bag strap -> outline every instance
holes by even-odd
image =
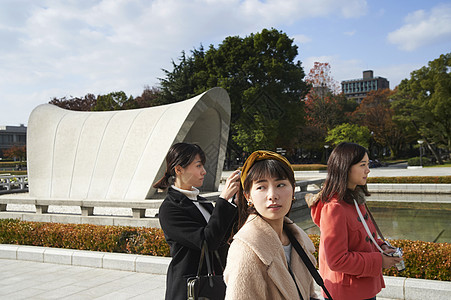
[[[201,271],[203,263],[204,258],[205,258],[207,267],[207,276],[209,279],[209,284],[212,288],[213,286],[213,281],[214,271],[212,268],[210,259],[209,254],[208,246],[206,240],[204,240],[202,245],[201,254],[199,261],[197,276],[200,277],[201,275]],[[221,263],[218,251],[216,250],[215,249],[214,253],[218,260],[220,266],[223,271],[222,263]]]
[[[300,298],[300,300],[304,300],[302,296],[301,292],[296,282],[295,277],[290,267],[290,265],[288,265],[288,270],[294,282]]]
[[[332,297],[325,286],[324,282],[322,278],[317,270],[299,243],[291,232],[286,227],[285,231],[292,245],[295,249],[303,261],[312,276],[317,284],[322,288],[326,295],[327,295],[328,299],[333,300]]]

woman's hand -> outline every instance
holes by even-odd
[[[386,244],[383,244],[381,247],[384,252],[388,254],[391,253],[395,252],[396,250],[395,248],[391,247]]]
[[[382,257],[382,268],[386,269],[389,268],[393,267],[396,264],[402,261],[404,259],[401,257],[396,257],[388,256],[384,254],[381,253]]]
[[[238,192],[240,183],[240,171],[236,169],[227,179],[224,188],[221,193],[220,197],[226,200],[228,200],[234,195]]]

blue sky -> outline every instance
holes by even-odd
[[[146,85],[158,86],[158,78],[164,76],[162,68],[171,70],[171,60],[177,61],[181,51],[189,51],[200,46],[219,45],[225,37],[238,35],[242,37],[258,32],[265,28],[275,28],[284,32],[293,39],[298,48],[298,56],[307,74],[315,61],[330,63],[333,78],[338,81],[362,77],[362,70],[372,69],[375,76],[387,77],[392,89],[403,79],[410,77],[410,73],[451,50],[451,2],[430,0],[367,1],[363,0],[198,0],[80,0],[76,1],[0,0],[0,125],[12,125],[27,124],[29,115],[36,106],[47,102],[54,97],[82,97],[88,93],[103,94],[122,90],[128,95],[139,96]]]

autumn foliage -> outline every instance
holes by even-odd
[[[2,219],[0,222],[0,243],[7,244],[15,244],[74,249],[109,252],[141,254],[159,256],[169,256],[169,247],[164,237],[162,229],[138,227],[118,226],[105,226],[86,224],[68,224],[20,221],[15,219]]]
[[[16,145],[3,151],[3,156],[6,158],[14,159],[25,160],[26,158],[26,146],[18,146]]]

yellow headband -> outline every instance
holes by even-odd
[[[293,169],[289,161],[283,156],[271,151],[261,150],[253,152],[249,157],[248,157],[243,166],[241,172],[241,176],[240,178],[243,189],[244,187],[244,183],[247,176],[248,172],[256,161],[267,160],[274,159],[272,160],[277,160],[285,164],[290,167],[293,172]]]

